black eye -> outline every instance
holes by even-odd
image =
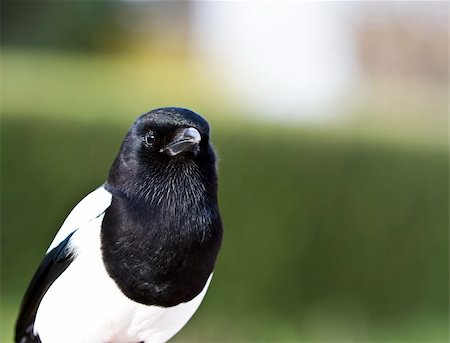
[[[143,139],[144,140],[144,144],[148,147],[152,146],[153,143],[155,139],[155,135],[154,134],[152,131],[150,131],[146,133]]]

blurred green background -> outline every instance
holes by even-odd
[[[448,197],[449,181],[447,134],[448,78],[448,4],[433,5],[431,11],[421,11],[421,3],[316,5],[346,23],[350,22],[356,76],[349,89],[325,119],[309,120],[299,97],[298,110],[281,109],[271,118],[261,114],[256,106],[233,93],[231,84],[215,71],[227,71],[229,66],[204,52],[205,40],[199,47],[198,21],[217,12],[211,4],[183,2],[22,2],[2,1],[1,113],[1,342],[11,342],[14,322],[22,296],[49,243],[70,210],[84,196],[104,181],[125,133],[137,115],[156,107],[175,105],[191,108],[205,116],[212,126],[212,138],[220,157],[220,205],[225,227],[224,241],[213,281],[204,302],[189,324],[173,340],[179,342],[447,342],[449,313]],[[254,103],[270,101],[274,93],[260,96]],[[410,20],[412,15],[419,16],[422,21]],[[320,37],[323,31],[309,33]],[[232,74],[237,79],[247,76]]]

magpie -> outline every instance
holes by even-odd
[[[15,342],[72,343],[110,343],[165,342],[175,335],[188,321],[200,305],[211,280],[216,259],[221,245],[223,229],[218,206],[216,159],[209,137],[209,126],[206,120],[192,111],[182,108],[169,107],[152,110],[140,116],[129,130],[112,165],[106,182],[83,199],[70,213],[60,228],[32,279],[23,299],[16,324]]]

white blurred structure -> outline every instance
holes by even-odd
[[[339,5],[325,2],[193,2],[192,6],[193,10],[193,36],[198,58],[205,58],[205,68],[211,68],[213,72],[219,72],[218,82],[224,82],[224,91],[231,91],[241,105],[247,105],[246,111],[270,119],[288,119],[302,121],[321,121],[333,118],[340,113],[338,109],[342,98],[346,96],[357,77],[358,70],[354,39],[350,21],[344,13],[339,11]]]

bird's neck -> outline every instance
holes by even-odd
[[[216,200],[206,186],[194,183],[188,184],[180,182],[165,182],[166,188],[152,190],[145,199],[131,199],[122,193],[112,190],[113,198],[110,208],[106,211],[102,226],[102,248],[104,261],[110,275],[126,295],[138,302],[163,306],[170,306],[190,300],[201,291],[213,269],[222,238],[222,227]]]

